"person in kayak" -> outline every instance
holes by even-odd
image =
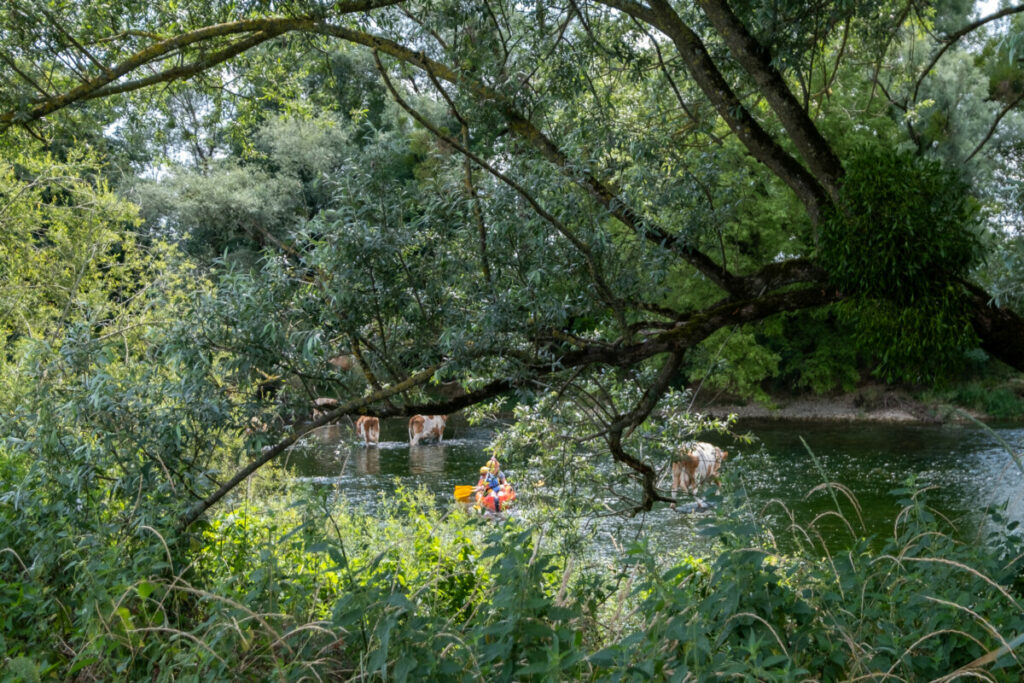
[[[487,467],[491,475],[497,477],[499,485],[503,486],[507,485],[506,475],[501,471],[500,464],[496,458],[493,455],[488,462]]]
[[[501,488],[501,484],[497,476],[493,474],[489,467],[485,466],[480,468],[480,478],[474,490],[480,492],[489,491],[494,500],[494,505],[493,510],[500,511],[501,507],[500,494]]]

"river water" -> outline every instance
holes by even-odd
[[[1006,504],[1008,518],[1024,523],[1024,478],[1004,446],[1024,454],[1024,426],[907,425],[900,424],[780,422],[743,422],[736,430],[756,437],[750,445],[709,438],[731,452],[722,470],[727,489],[747,499],[754,514],[778,527],[786,527],[791,514],[800,526],[837,506],[829,491],[818,486],[826,481],[842,483],[858,501],[859,514],[841,491],[836,493],[855,536],[891,537],[894,519],[900,508],[897,497],[889,493],[913,477],[917,487],[929,487],[927,502],[954,522],[964,538],[986,532],[982,512],[987,506]],[[425,486],[444,504],[451,504],[454,485],[475,483],[477,470],[487,459],[486,449],[494,430],[469,426],[455,418],[449,421],[444,443],[409,447],[403,422],[385,422],[378,447],[364,448],[349,424],[324,427],[286,457],[285,467],[300,480],[336,487],[350,502],[371,507],[384,503],[398,483],[410,487]],[[698,522],[715,511],[689,515],[660,505],[655,511],[629,520],[604,516],[594,530],[622,539],[622,532],[646,535],[659,543],[683,546],[695,539]],[[521,506],[528,506],[535,477],[512,462],[502,463],[520,495]],[[841,519],[828,514],[817,523],[824,535],[851,536]],[[717,499],[719,505],[735,504],[735,498]]]

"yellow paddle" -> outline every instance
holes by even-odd
[[[471,485],[456,485],[454,491],[454,496],[457,502],[466,502],[470,500],[473,495],[475,486]]]

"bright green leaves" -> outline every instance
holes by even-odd
[[[130,228],[136,220],[135,207],[115,196],[100,176],[101,164],[91,152],[79,148],[65,160],[29,153],[0,157],[0,196],[5,198],[0,211],[0,345],[15,337],[56,338],[62,325],[85,317],[97,324],[117,315],[119,304],[127,300],[135,287],[140,263]]]
[[[762,382],[778,373],[780,357],[777,353],[757,343],[753,330],[745,328],[737,329],[722,328],[693,350],[690,357],[691,364],[688,370],[689,379],[696,385],[709,389],[723,389],[742,396],[752,396],[765,401],[771,400],[762,388]]]
[[[880,355],[880,373],[888,379],[925,379],[937,377],[974,340],[958,284],[980,260],[980,245],[976,230],[978,207],[957,175],[940,164],[877,145],[862,148],[850,157],[839,207],[820,224],[819,258],[835,284],[856,301],[856,316],[860,322],[860,341]]]

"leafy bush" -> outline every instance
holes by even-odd
[[[877,144],[862,147],[848,159],[838,208],[821,220],[818,256],[833,282],[852,299],[845,311],[858,323],[860,344],[879,358],[879,373],[889,381],[930,379],[948,375],[962,359],[962,352],[976,343],[960,283],[981,258],[977,227],[979,206],[955,172],[935,162]]]
[[[724,329],[714,333],[694,350],[687,374],[692,383],[708,390],[721,389],[743,396],[748,396],[767,402],[770,398],[761,388],[762,381],[778,374],[780,357],[778,353],[758,343],[753,332],[743,329],[736,330]]]
[[[819,256],[834,282],[845,292],[906,305],[935,295],[935,285],[954,281],[967,275],[980,257],[980,245],[977,232],[978,204],[969,194],[967,186],[954,172],[933,161],[880,144],[861,147],[847,162],[839,208],[820,223]]]
[[[840,320],[833,305],[822,309],[789,313],[764,321],[758,325],[758,341],[779,357],[779,373],[770,380],[769,391],[778,392],[798,387],[822,394],[833,390],[852,391],[860,379],[865,360],[852,339],[854,327]]]
[[[940,530],[943,525],[912,487],[893,492],[904,497],[894,536],[876,552],[871,539],[855,538],[848,548],[834,548],[811,542],[815,529],[791,527],[800,548],[795,554],[781,555],[764,529],[758,527],[742,509],[705,529],[719,540],[720,550],[707,572],[686,564],[662,569],[645,548],[633,549],[630,560],[641,570],[636,590],[645,619],[633,632],[588,658],[601,672],[599,679],[613,679],[632,671],[657,680],[718,680],[734,676],[764,680],[880,678],[895,676],[903,680],[931,680],[951,673],[1003,645],[1024,629],[1024,616],[1019,597],[1006,587],[1022,569],[1020,538],[997,532],[984,544],[967,544]],[[991,680],[1018,681],[1023,668],[1006,653],[992,658]]]
[[[894,493],[905,499],[890,539],[858,537],[853,498],[806,526],[767,529],[740,501],[726,501],[704,530],[716,549],[707,557],[665,562],[657,550],[638,543],[619,567],[583,566],[556,552],[558,519],[528,527],[511,520],[498,525],[457,509],[438,508],[426,491],[400,491],[372,516],[334,499],[329,490],[280,490],[278,499],[261,494],[261,504],[242,500],[214,515],[198,534],[167,544],[153,534],[122,546],[100,535],[77,539],[63,534],[52,559],[0,553],[0,598],[3,608],[2,675],[80,679],[225,680],[303,679],[458,680],[719,680],[733,675],[767,681],[892,677],[922,681],[944,676],[991,652],[984,675],[995,681],[1018,681],[1023,668],[997,649],[1024,630],[1024,610],[1014,586],[1022,572],[1022,540],[1003,525],[975,543],[959,541],[912,484]],[[816,526],[838,518],[851,532],[849,544],[820,542]],[[5,509],[2,543],[11,544],[14,518]],[[846,493],[839,485],[819,486],[817,493]],[[773,539],[791,536],[785,553]]]

